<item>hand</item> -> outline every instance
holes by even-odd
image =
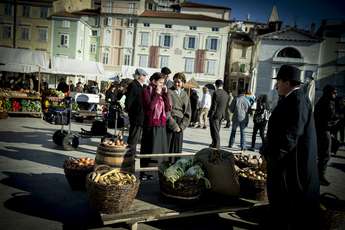
[[[176,131],[177,132],[181,132],[181,128],[179,126]]]
[[[163,93],[162,92],[162,87],[161,86],[157,86],[156,88],[156,92],[159,94]]]

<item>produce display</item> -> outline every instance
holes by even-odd
[[[262,165],[263,161],[263,159],[259,156],[248,154],[234,154],[235,162],[236,165],[241,168],[249,167],[253,167],[258,168]]]
[[[95,164],[95,160],[87,157],[83,157],[85,158],[70,158],[64,162],[64,168],[72,169],[77,170],[83,170],[87,168],[93,168]]]
[[[101,145],[102,145],[109,148],[126,148],[127,145],[125,143],[123,139],[123,136],[119,136],[116,140],[110,138],[106,138],[102,141]]]
[[[37,101],[27,100],[23,99],[23,101],[22,99],[20,103],[21,105],[21,111],[24,112],[41,112],[41,105],[40,101],[35,100]]]
[[[31,97],[40,97],[40,93],[32,90],[26,90],[22,89],[18,91],[13,91],[9,89],[0,89],[0,97],[8,97],[6,98],[14,97],[20,98]]]
[[[20,91],[13,91],[6,89],[0,89],[0,111],[15,112],[41,112],[42,109],[40,99],[40,93],[34,91],[26,90],[21,89]]]
[[[247,178],[251,180],[262,181],[266,181],[268,175],[260,170],[254,170],[250,168],[246,168],[244,169],[238,169],[238,175],[243,178]]]
[[[63,92],[61,91],[59,91],[55,89],[48,89],[45,94],[46,94],[47,97],[53,97],[64,98],[65,96]]]
[[[135,175],[123,172],[118,168],[105,172],[100,171],[92,172],[89,176],[94,183],[98,183],[104,185],[117,185],[119,186],[131,184],[135,184],[136,180],[137,180],[135,176]]]

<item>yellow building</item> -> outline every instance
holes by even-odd
[[[24,1],[18,0],[16,5],[11,1],[0,1],[0,24],[1,28],[0,41],[0,46],[5,47],[29,49],[43,51],[51,53],[51,21],[47,19],[47,18],[52,11],[53,0],[43,0],[39,1],[29,0]]]

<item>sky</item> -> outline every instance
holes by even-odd
[[[272,10],[272,6],[276,5],[280,19],[283,21],[283,25],[292,25],[296,22],[298,28],[306,29],[309,28],[312,22],[319,26],[322,19],[338,19],[340,18],[345,19],[345,0],[188,0],[191,2],[197,2],[207,4],[230,7],[232,9],[231,14],[231,19],[245,20],[249,12],[250,16],[251,21],[267,22]]]

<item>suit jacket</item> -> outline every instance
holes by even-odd
[[[267,161],[267,170],[268,176],[267,181],[268,197],[272,206],[280,208],[289,212],[302,212],[308,207],[318,208],[319,189],[319,185],[317,163],[317,146],[314,119],[310,102],[300,88],[292,92],[286,97],[280,100],[278,104],[273,111],[269,119],[266,144],[262,153],[263,153]]]
[[[212,98],[211,107],[208,114],[209,118],[215,120],[220,120],[225,117],[225,108],[226,108],[229,96],[227,92],[225,90],[221,89],[218,89],[213,93]]]
[[[187,91],[182,90],[179,96],[177,94],[173,86],[173,88],[168,90],[168,92],[171,98],[172,104],[171,117],[177,117],[182,119],[181,123],[179,124],[173,119],[169,118],[169,128],[173,129],[174,131],[178,129],[178,127],[182,129],[183,131],[189,125],[191,117],[191,106],[190,99],[186,92]]]
[[[143,91],[143,87],[137,80],[133,80],[129,85],[127,89],[127,93],[125,103],[125,108],[128,113],[131,125],[135,125],[142,126],[144,121],[143,101],[142,100]]]

